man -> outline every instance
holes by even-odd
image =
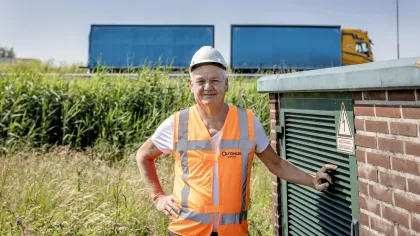
[[[190,66],[190,88],[194,96],[196,104],[191,107],[176,112],[164,121],[155,132],[142,146],[137,153],[137,161],[139,169],[157,209],[167,215],[171,221],[169,225],[169,235],[246,235],[248,230],[247,217],[247,212],[249,205],[249,184],[252,162],[255,153],[266,166],[271,173],[289,182],[307,186],[321,191],[333,183],[330,177],[325,171],[330,170],[336,170],[338,166],[330,165],[324,165],[315,177],[302,171],[286,160],[278,156],[271,146],[263,128],[257,117],[249,110],[230,105],[224,103],[225,93],[228,89],[228,80],[226,74],[227,65],[220,52],[208,45],[199,49],[193,56]],[[154,160],[162,154],[174,152],[175,170],[175,176],[173,194],[167,195],[163,192],[155,169]]]

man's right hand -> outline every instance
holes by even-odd
[[[178,201],[174,195],[167,196],[163,195],[160,195],[155,201],[156,209],[164,213],[171,221],[179,217],[180,211],[180,209],[177,204],[178,204]]]
[[[140,171],[141,177],[145,183],[150,196],[157,209],[167,215],[170,220],[173,220],[174,218],[178,218],[180,211],[179,207],[177,206],[178,202],[175,196],[166,196],[163,191],[161,187],[154,162],[156,158],[160,156],[162,153],[153,143],[151,137],[139,148],[137,152],[136,157],[137,164]]]

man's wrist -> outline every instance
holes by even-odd
[[[315,176],[311,175],[313,174],[308,174],[309,176],[310,182],[309,180],[308,187],[309,187],[313,189],[316,189],[315,182]]]
[[[160,197],[165,196],[163,193],[158,193],[160,194],[156,194],[153,196],[152,197],[153,204],[154,202],[156,204]]]

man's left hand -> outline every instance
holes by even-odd
[[[333,182],[330,175],[327,173],[326,172],[330,170],[335,170],[339,167],[338,166],[329,164],[325,164],[317,173],[313,181],[314,187],[315,190],[322,191],[329,187]]]

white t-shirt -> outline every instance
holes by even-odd
[[[173,147],[174,115],[171,115],[170,117],[163,121],[161,125],[157,128],[155,132],[152,136],[152,141],[157,148],[163,153],[167,153],[171,152]],[[253,119],[254,131],[254,136],[256,143],[255,153],[260,153],[266,149],[269,144],[269,140],[265,133],[264,129],[258,118],[254,115]],[[217,206],[219,201],[218,184],[218,166],[215,161],[213,168],[213,196],[213,204]],[[221,136],[221,130],[212,137],[213,143],[218,143]],[[213,224],[213,231],[217,233],[218,226],[217,224]],[[214,222],[218,222],[218,214],[214,214]],[[214,152],[217,155],[218,148],[216,144]]]
[[[163,153],[167,153],[171,152],[173,147],[174,115],[171,115],[170,117],[163,121],[160,125],[156,130],[152,136],[152,141],[157,148]],[[256,148],[255,152],[260,153],[266,149],[269,144],[269,140],[265,133],[264,129],[258,118],[254,114],[253,118],[254,132],[254,136],[256,143]],[[220,138],[220,130],[217,134],[212,137],[214,144],[215,142],[215,137],[217,142]]]

